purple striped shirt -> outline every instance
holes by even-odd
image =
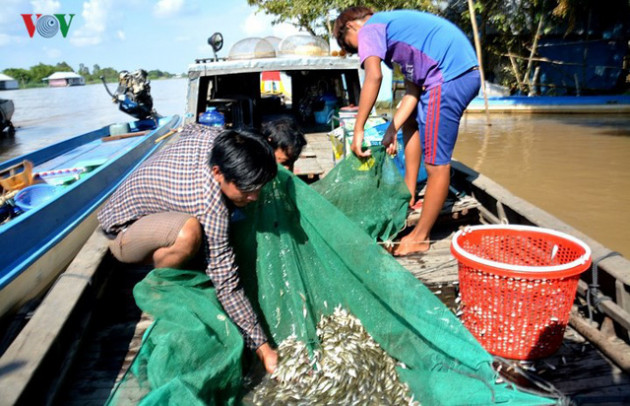
[[[239,279],[238,270],[228,236],[230,214],[219,186],[211,172],[208,162],[214,140],[221,130],[197,124],[188,124],[181,132],[178,140],[153,156],[132,173],[115,192],[98,215],[98,219],[104,231],[108,233],[118,233],[130,223],[144,216],[155,213],[172,211],[190,214],[198,219],[204,230],[207,244],[204,244],[207,264],[206,272],[215,286],[217,296],[227,314],[240,329],[249,348],[256,349],[267,340],[249,301],[245,295]]]
[[[396,10],[385,12],[379,12],[370,17],[358,33],[358,52],[361,64],[370,56],[377,56],[391,68],[393,63],[399,65],[405,78],[421,87],[429,89],[453,79],[478,65],[476,54],[469,40],[459,28],[449,21],[429,13],[409,10]]]

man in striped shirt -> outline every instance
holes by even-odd
[[[130,175],[115,192],[98,215],[99,222],[110,239],[110,250],[117,259],[126,263],[151,263],[157,268],[182,268],[203,248],[207,265],[206,271],[216,288],[217,296],[227,314],[239,328],[248,348],[255,350],[269,373],[274,371],[277,361],[277,353],[270,346],[255,313],[241,286],[232,248],[227,237],[231,207],[242,207],[258,199],[260,188],[277,174],[277,166],[271,146],[261,135],[194,124],[190,124],[183,129],[178,140],[149,159]]]

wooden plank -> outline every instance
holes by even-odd
[[[422,282],[428,285],[447,284],[452,284],[458,281],[458,267],[457,262],[450,252],[450,240],[445,239],[441,242],[434,243],[431,249],[427,253],[410,255],[401,257],[395,257],[398,263],[407,269],[418,279]]]
[[[3,371],[0,389],[1,404],[29,403],[29,399],[41,397],[41,388],[38,384],[44,376],[60,378],[59,361],[64,359],[67,346],[59,343],[67,331],[77,326],[70,325],[77,320],[71,316],[80,309],[81,300],[92,290],[91,284],[94,276],[107,250],[107,239],[98,228],[64,273],[60,276],[30,320],[0,359],[0,371]]]
[[[302,175],[311,176],[318,176],[322,175],[324,171],[315,158],[301,158],[295,162],[294,173],[299,176],[304,176]]]
[[[104,404],[112,390],[128,369],[139,350],[143,334],[152,322],[151,318],[137,307],[132,292],[133,288],[152,268],[148,266],[139,266],[115,262],[108,285],[94,313],[93,321],[84,336],[84,345],[78,353],[64,385],[55,399],[58,404],[70,404],[78,400],[89,399]]]
[[[123,139],[135,137],[143,136],[149,133],[149,129],[144,131],[135,132],[131,133],[127,133],[113,136],[109,136],[101,138],[102,141],[105,142],[113,141]]]
[[[305,135],[308,147],[315,155],[318,163],[321,167],[323,171],[322,174],[322,178],[334,167],[332,145],[328,137],[327,133],[312,133]]]
[[[156,144],[181,131],[181,127],[180,129],[175,129],[171,130],[165,134],[157,138],[155,141]]]
[[[592,326],[580,316],[576,309],[572,309],[570,317],[570,321],[571,325],[593,344],[595,345],[607,356],[626,373],[630,373],[630,347],[621,340],[611,340],[597,329]]]
[[[594,299],[599,301],[599,306],[605,314],[612,318],[627,330],[630,330],[630,314],[611,300],[600,293],[596,291]],[[578,283],[578,293],[585,297],[588,291],[588,284],[581,280]]]

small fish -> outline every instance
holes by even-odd
[[[365,330],[361,321],[339,306],[334,309],[333,315],[321,318],[317,326],[317,332],[320,347],[309,357],[307,346],[293,335],[280,342],[278,347],[279,363],[271,379],[265,379],[254,391],[254,405],[308,405],[313,404],[356,405],[394,405],[405,404],[415,406],[420,405],[410,394],[409,386],[399,381],[395,366],[407,369],[404,364],[398,363],[383,350],[379,346]]]

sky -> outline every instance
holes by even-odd
[[[257,8],[248,6],[246,0],[2,0],[0,15],[0,71],[9,68],[27,68],[41,63],[54,65],[65,60],[76,72],[82,62],[91,72],[96,63],[102,68],[111,67],[117,70],[156,69],[177,74],[185,73],[194,59],[213,56],[212,50],[206,40],[215,32],[222,32],[224,39],[224,48],[218,52],[218,57],[226,57],[232,45],[246,37],[263,37],[272,35],[282,38],[298,32],[297,28],[289,24],[272,25],[273,17],[257,12]],[[63,19],[69,23],[66,38],[62,36],[63,26],[53,14],[64,14]],[[33,14],[30,18],[33,36],[29,37],[29,28],[21,14]],[[41,22],[34,15],[42,13]],[[44,21],[51,25],[47,30]],[[71,21],[70,14],[75,14]]]

